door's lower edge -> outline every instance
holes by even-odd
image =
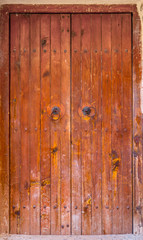
[[[17,235],[13,234],[11,235],[0,235],[0,239],[3,240],[32,240],[30,239],[35,240],[143,240],[143,234],[139,235],[132,234],[112,235],[67,235],[47,235],[43,236],[39,235]]]

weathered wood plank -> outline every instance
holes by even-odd
[[[0,60],[0,122],[1,120],[0,129],[0,224],[0,233],[9,233],[9,16],[7,12],[3,9],[1,9],[0,12],[0,20],[1,24],[0,31],[0,53],[1,51]]]
[[[82,113],[82,123],[81,121],[82,127],[82,234],[85,235],[90,235],[91,233],[91,214],[92,194],[92,188],[91,183],[92,179],[91,174],[91,121],[90,117],[85,115]],[[81,50],[82,54],[81,59],[81,70],[82,92],[82,103],[80,107],[82,111],[84,107],[90,107],[91,103],[91,71],[90,73],[91,67],[91,55],[90,51],[91,45],[91,15],[85,14],[87,15],[81,15]]]
[[[19,21],[20,23],[20,72],[21,90],[21,94],[19,93],[21,97],[20,102],[21,116],[20,114],[21,122],[21,152],[20,179],[19,177],[20,183],[20,233],[23,234],[29,234],[30,219],[29,213],[30,209],[29,188],[30,184],[29,163],[29,114],[30,110],[29,101],[29,73],[30,75],[29,68],[29,29],[30,31],[29,24],[29,16],[25,15],[20,15]]]
[[[68,14],[61,14],[61,103],[64,107],[65,112],[61,119],[61,123],[60,127],[61,131],[61,234],[68,235],[69,235],[71,231],[70,216],[71,212],[70,203],[70,196],[71,198],[70,189],[70,136],[70,15]]]
[[[112,14],[112,57],[112,93],[112,112],[111,110],[112,118],[112,130],[111,134],[112,148],[111,155],[110,155],[112,163],[111,165],[112,171],[112,197],[113,219],[113,233],[116,234],[122,233],[122,221],[123,223],[122,214],[122,92],[121,69],[121,15],[117,14]]]
[[[101,93],[102,95],[101,88],[101,15],[95,14],[96,15],[92,15],[91,28],[91,63],[92,85],[92,104],[95,108],[96,112],[96,114],[92,121],[92,234],[101,234],[101,165],[102,161],[101,156],[102,149],[101,148],[101,125],[102,121],[101,110]]]
[[[10,233],[15,233],[19,234],[20,232],[20,228],[19,230],[20,224],[20,181],[19,183],[20,176],[20,172],[21,150],[21,135],[20,122],[21,118],[20,113],[21,115],[20,100],[21,85],[20,72],[20,16],[15,14],[14,13],[11,17],[11,23],[10,28],[11,30],[10,35],[11,40],[10,47],[11,51],[10,64],[10,116],[10,170]]]
[[[78,109],[81,103],[81,18],[79,14],[74,14],[76,15],[72,15],[72,27],[71,31],[72,45],[72,80],[71,78],[72,84],[72,88],[71,99],[72,97],[71,106],[71,111],[72,117],[71,121],[72,121],[71,125],[72,137],[71,159],[72,163],[72,177],[71,175],[72,188],[71,192],[72,198],[72,234],[75,235],[81,235],[81,201],[82,193],[81,188],[82,190],[81,179],[81,121],[80,117],[78,113]]]
[[[61,178],[60,171],[61,166],[60,163],[61,144],[60,133],[60,124],[59,113],[58,115],[54,114],[56,115],[51,116],[51,234],[57,235],[61,233],[61,181],[60,176]],[[60,15],[56,14],[55,15],[51,15],[51,112],[54,106],[55,107],[60,107],[61,97],[61,65],[60,60],[61,52],[60,54],[61,40],[61,32]],[[54,121],[52,117],[56,118]]]
[[[123,136],[122,141],[123,141],[122,154],[122,192],[122,201],[123,221],[123,228],[122,233],[131,233],[132,231],[132,220],[131,222],[132,216],[132,78],[131,73],[132,75],[131,64],[131,15],[129,14],[126,14],[122,15],[122,81],[123,85],[122,100],[122,132]]]
[[[50,144],[50,119],[47,115],[47,108],[50,103],[50,78],[51,74],[50,69],[50,56],[51,52],[50,39],[50,15],[44,15],[44,14],[40,16],[41,18],[41,43],[40,41],[41,47],[41,234],[50,234],[51,228],[50,230],[51,222],[50,210],[51,204],[51,198],[50,194],[51,188],[51,175]]]
[[[40,18],[38,14],[32,14],[34,15],[30,15],[30,76],[29,93],[30,97],[29,101],[30,107],[29,115],[30,121],[30,136],[29,141],[30,161],[30,208],[31,206],[30,213],[31,222],[30,225],[30,233],[33,234],[40,234]]]
[[[102,225],[102,233],[105,234],[111,234],[112,232],[112,171],[110,153],[111,155],[111,15],[109,14],[105,14],[107,15],[102,15]]]

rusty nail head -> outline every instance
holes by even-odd
[[[117,206],[117,209],[119,209],[119,206]]]
[[[56,53],[56,49],[54,49],[53,52]]]
[[[68,206],[64,206],[65,210],[67,207]]]
[[[96,209],[98,209],[98,206],[96,206]]]
[[[58,207],[54,206],[52,207],[55,209]]]
[[[37,128],[35,128],[35,131],[37,131]]]
[[[75,48],[74,52],[76,53],[77,51]]]
[[[14,209],[15,209],[15,206],[11,207]]]
[[[69,32],[69,29],[67,29],[67,32]]]
[[[127,206],[127,210],[128,209],[131,207]]]
[[[24,209],[27,207],[23,206]]]
[[[45,210],[46,209],[46,205],[44,205]]]
[[[76,209],[79,207],[75,206],[75,210]]]
[[[62,228],[64,228],[64,225],[61,225]]]
[[[69,224],[67,224],[67,227],[69,227]]]
[[[108,51],[109,50],[105,49],[104,52],[107,53]]]
[[[97,53],[97,49],[95,49],[94,52]]]
[[[24,52],[26,52],[26,49],[24,49]]]
[[[33,205],[34,210],[36,207],[36,205]]]
[[[25,131],[27,131],[27,128],[25,128]]]
[[[65,49],[64,52],[65,53],[68,51]]]
[[[36,49],[33,49],[33,52],[36,52]]]
[[[48,50],[44,49],[44,53],[45,52]]]
[[[47,128],[45,128],[44,130],[46,133],[47,129]]]
[[[16,49],[13,49],[13,52],[16,52]]]
[[[125,52],[128,52],[128,49],[125,49]]]
[[[109,206],[105,206],[106,209],[109,209]]]
[[[84,53],[87,53],[87,49],[86,50],[85,48]]]

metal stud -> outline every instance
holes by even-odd
[[[128,49],[125,49],[125,52],[128,52]]]
[[[128,207],[127,205],[127,209],[130,209],[129,205]]]
[[[36,205],[33,205],[34,210],[36,207]]]
[[[27,207],[23,206],[23,210],[24,209]]]
[[[96,206],[96,209],[98,209],[98,206]]]
[[[54,206],[53,205],[53,209],[56,209],[58,207]]]
[[[119,209],[119,206],[117,206],[117,209]]]
[[[65,49],[64,52],[65,53],[68,51]]]
[[[36,49],[33,49],[33,52],[36,52]]]
[[[64,228],[64,225],[61,225],[61,228]]]
[[[75,206],[75,210],[76,209],[79,207]]]
[[[16,49],[14,47],[13,52],[16,52]]]
[[[27,131],[27,128],[25,128],[25,131]]]
[[[66,207],[68,206],[64,206],[64,209],[68,208]]]
[[[13,209],[15,209],[15,206],[12,206]]]
[[[56,49],[54,49],[53,52],[56,53]]]
[[[48,52],[46,51],[48,50],[44,49],[44,53]]]
[[[109,206],[105,206],[106,209],[109,209]]]
[[[77,50],[75,48],[74,52],[77,53]]]

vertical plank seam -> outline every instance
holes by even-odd
[[[60,202],[60,206],[58,206],[58,213],[59,227],[58,225],[60,234],[61,236],[61,229],[62,221],[62,217],[61,213],[62,213],[61,209],[61,198],[62,194],[61,191],[62,193],[61,184],[61,175],[62,177],[61,170],[62,170],[61,165],[61,131],[64,130],[58,127],[58,131],[59,133],[58,138],[59,136],[60,153],[59,155],[60,155],[58,162],[59,166],[58,173],[58,187],[59,189],[60,186],[60,191],[59,190],[58,188],[58,197],[59,199],[60,197],[60,200],[57,201]],[[61,16],[62,18],[61,14],[56,15],[59,16],[60,22],[60,50],[59,48],[60,54],[60,80],[59,78],[60,82],[60,106],[61,104],[61,85],[62,87],[61,81],[61,77],[62,73],[61,68],[62,70],[61,61],[62,57],[61,50]],[[59,127],[61,124],[61,122],[59,122]],[[59,182],[59,178],[60,176],[60,180]],[[59,192],[60,192],[60,195],[59,197]],[[59,215],[60,213],[60,217]]]
[[[73,108],[72,103],[72,16],[70,13],[70,147],[69,151],[70,149],[70,155],[69,153],[70,159],[70,233],[72,236],[72,106]]]
[[[20,151],[19,166],[19,207],[20,215],[17,216],[18,220],[18,232],[20,235],[20,221],[21,213],[20,209],[21,211],[20,205],[21,207],[21,155],[22,157],[21,150],[22,152],[21,148],[22,150],[21,145],[21,26],[20,21],[21,23],[20,19],[21,21],[21,14],[18,16],[19,20],[19,57],[20,67],[19,65],[20,70],[18,71],[20,71],[19,78],[19,100],[20,104],[19,102],[20,112],[20,124],[19,128],[20,134],[19,132],[20,138]]]
[[[121,95],[122,93],[121,100],[122,98],[121,105],[122,105],[121,110],[122,110],[121,115],[121,128],[123,132],[123,48],[122,39],[123,33],[122,35],[123,21],[123,15],[121,15]],[[122,181],[122,195],[123,197],[123,135],[122,133],[122,137],[121,152],[121,160],[122,158],[121,165]],[[122,216],[122,221],[121,232],[123,232],[123,199],[122,197],[122,205],[121,211],[122,210],[121,212]]]
[[[50,154],[50,236],[51,234],[51,206],[52,208],[51,199],[51,183],[52,185],[51,180],[51,121],[49,121],[50,127],[49,125],[49,129],[50,133],[49,132],[50,136],[50,150],[49,148]],[[50,67],[49,65],[50,71],[50,107],[51,105],[51,13],[50,16],[50,31],[49,29],[50,33],[50,52],[49,57],[50,55]]]
[[[39,56],[39,60],[40,74],[39,73],[40,79],[40,167],[39,165],[40,169],[40,182],[39,186],[40,190],[39,189],[40,194],[39,199],[39,212],[40,222],[39,220],[40,224],[39,222],[40,226],[40,236],[41,234],[41,198],[42,200],[41,195],[41,85],[42,87],[41,82],[41,15],[39,15],[39,23],[40,27],[39,25],[40,31],[40,47],[39,52],[40,50]]]
[[[31,154],[30,141],[31,129],[30,118],[29,121],[29,144],[28,142],[29,146],[29,206],[30,204],[29,209],[29,219],[30,217],[29,226],[29,232],[31,235],[31,186],[30,182],[31,178],[30,174],[31,172]],[[31,102],[30,99],[30,92],[31,88],[30,84],[31,76],[31,40],[30,42],[31,38],[31,16],[30,14],[29,23],[29,102]],[[28,108],[29,115],[30,113],[30,103]]]
[[[11,104],[11,100],[10,102],[11,95],[10,93],[11,89],[10,85],[11,81],[11,66],[10,68],[11,64],[10,66],[11,60],[11,14],[9,14],[9,123],[11,122],[11,116],[10,112]],[[11,177],[10,170],[11,154],[10,155],[11,149],[11,143],[10,145],[11,136],[10,132],[11,128],[10,123],[9,126],[9,185],[10,187],[10,182],[11,180],[10,175]],[[11,193],[11,189],[9,186],[9,216],[11,215],[10,212],[11,214],[11,209],[10,207],[11,203],[10,199]],[[11,228],[10,230],[11,222],[11,217],[9,217],[9,235],[11,230]]]
[[[91,170],[90,168],[91,176],[91,183],[90,181],[91,187],[90,185],[91,189],[91,215],[90,213],[91,217],[91,227],[90,234],[92,234],[92,207],[93,209],[92,204],[93,204],[92,191],[92,184],[93,180],[92,175],[92,158],[93,160],[92,156],[93,148],[92,141],[93,143],[92,138],[92,126],[91,121],[89,122],[90,126],[90,144],[91,148],[90,155],[91,156],[90,159],[91,159],[90,162],[91,160],[90,166]],[[92,43],[91,45],[92,41],[92,33],[91,35],[92,29],[92,14],[90,14],[90,94],[91,92],[90,96],[91,94],[90,101],[90,106],[92,103]]]
[[[111,19],[111,153],[112,151],[112,147],[113,147],[112,143],[113,131],[112,127],[113,125],[113,118],[112,112],[113,104],[112,106],[113,99],[113,95],[112,97],[113,91],[112,92],[113,87],[112,74],[112,14],[110,15]],[[113,233],[113,180],[112,175],[113,177],[112,162],[112,158],[110,158],[111,164],[111,171],[110,169],[111,179],[110,177],[111,181],[111,233]]]
[[[130,162],[132,162],[131,166],[132,178],[132,235],[134,231],[134,223],[133,219],[135,218],[133,218],[134,214],[134,202],[133,195],[134,197],[133,192],[134,192],[133,183],[134,185],[133,178],[134,180],[133,175],[133,139],[134,133],[133,118],[133,13],[131,13],[131,81],[132,81],[131,85],[132,89],[130,90],[132,90],[131,95],[132,96],[131,105],[132,111],[131,109],[132,113],[132,140],[131,155],[132,161]]]
[[[102,136],[103,120],[103,111],[102,107],[103,101],[102,96],[103,98],[103,73],[102,75],[103,66],[102,51],[102,15],[104,14],[101,14],[101,52],[100,50],[101,58],[101,235],[103,232],[103,210],[102,195],[102,176],[103,168],[102,153]]]
[[[82,52],[81,54],[82,48],[82,41],[81,34],[82,18],[82,14],[80,14],[80,35],[79,33],[80,41],[80,73],[81,89],[81,98],[80,105],[82,105]],[[81,122],[81,134],[80,132],[81,139],[80,137],[81,141],[81,236],[82,234],[82,213],[83,209],[82,205],[82,201],[83,195],[82,197],[83,189],[82,183],[83,179],[82,174],[83,173],[82,164],[82,119]]]

